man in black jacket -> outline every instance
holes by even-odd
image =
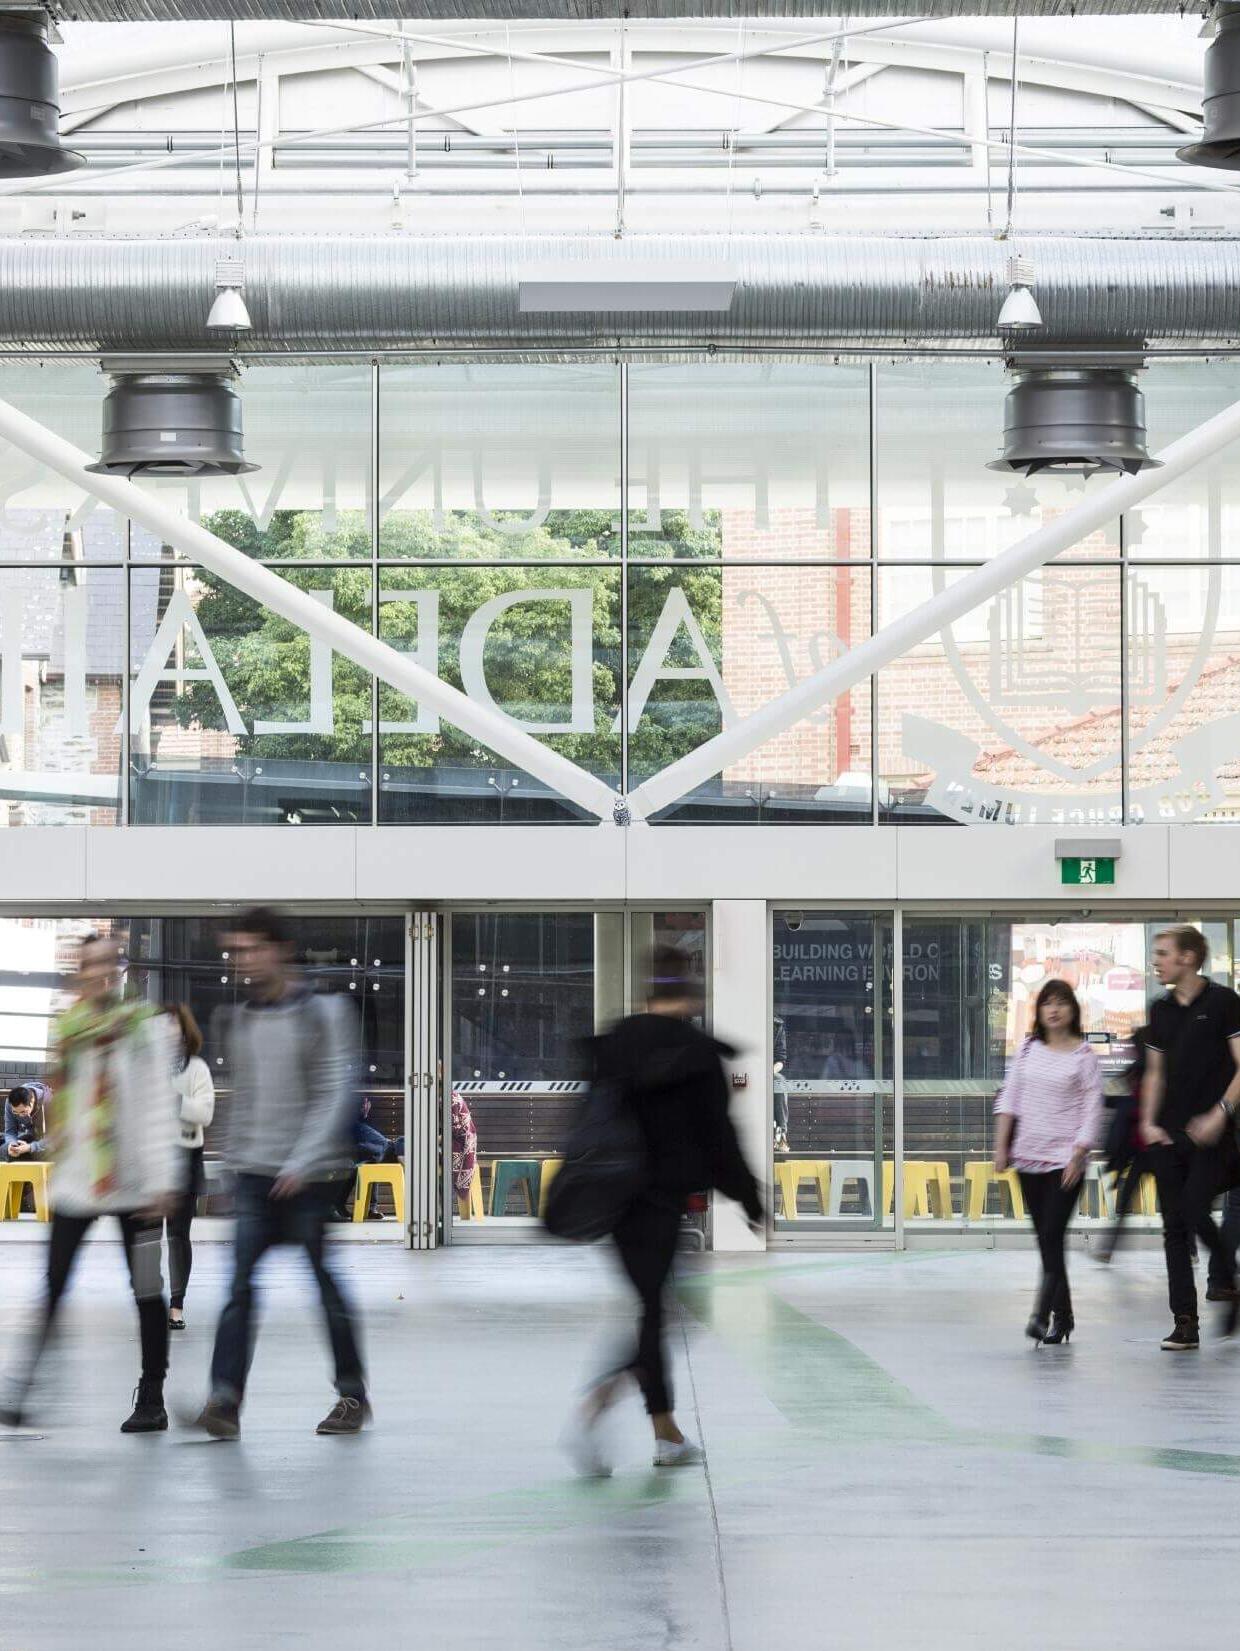
[[[594,1081],[617,1081],[639,1121],[647,1148],[648,1170],[645,1189],[632,1203],[613,1233],[623,1268],[640,1298],[641,1314],[634,1356],[597,1383],[566,1442],[580,1472],[603,1477],[611,1471],[599,1442],[598,1425],[628,1374],[636,1380],[653,1423],[655,1467],[687,1466],[703,1460],[700,1447],[686,1439],[676,1423],[663,1337],[663,1290],[672,1265],[680,1226],[690,1195],[713,1187],[742,1204],[753,1226],[763,1221],[763,1210],[757,1183],[744,1159],[728,1110],[728,1087],[720,1058],[734,1053],[692,1024],[704,1009],[704,992],[687,956],[663,946],[653,955],[647,1013],[628,1017],[594,1044]]]

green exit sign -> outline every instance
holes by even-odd
[[[1060,860],[1062,885],[1079,886],[1113,885],[1115,881],[1115,859],[1106,857],[1093,858],[1065,858]]]

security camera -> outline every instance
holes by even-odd
[[[789,931],[796,932],[800,930],[803,924],[804,918],[803,913],[798,911],[794,911],[784,914],[784,921]]]

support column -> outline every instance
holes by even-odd
[[[771,1148],[770,991],[770,956],[766,902],[758,900],[722,900],[713,903],[712,942],[712,1019],[715,1035],[738,1049],[737,1057],[727,1065],[730,1083],[734,1075],[745,1077],[744,1087],[731,1091],[731,1110],[744,1154],[765,1188],[764,1197],[769,1206],[769,1157]],[[717,1251],[758,1251],[766,1249],[765,1237],[751,1234],[742,1207],[717,1193],[713,1194],[713,1248]]]

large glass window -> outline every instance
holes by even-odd
[[[261,365],[238,379],[252,474],[139,485],[401,649],[619,790],[630,790],[721,732],[739,724],[1072,505],[1102,481],[993,473],[1009,382],[999,364],[945,359],[860,366],[766,362]],[[11,447],[0,453],[0,652],[8,677],[0,734],[6,822],[581,822],[582,811],[433,712],[351,666]],[[1097,823],[1231,819],[1239,773],[1229,657],[1240,621],[1233,542],[1240,459],[1229,449],[884,667],[663,808],[656,823]],[[5,368],[4,394],[86,450],[97,451],[105,379],[91,367],[54,363]],[[1158,362],[1141,377],[1153,450],[1237,398],[1237,370],[1222,363]],[[118,682],[121,698],[142,689],[117,743],[104,736]],[[14,734],[18,676],[32,716]],[[129,742],[130,790],[113,785]]]
[[[477,561],[604,559],[620,555],[620,372],[613,364],[596,365],[387,367],[381,372],[379,552],[383,558]]]
[[[204,569],[179,566],[131,571],[133,660],[130,699],[131,817],[135,823],[368,823],[371,816],[370,740],[371,694],[367,673]],[[290,582],[363,627],[370,623],[370,570],[335,571],[326,567],[286,574]]]
[[[879,673],[880,799],[885,817],[905,822],[1104,823],[1122,819],[1120,573],[1118,567],[1047,567],[910,650]],[[964,575],[944,569],[883,569],[879,583],[879,625],[888,624]]]

